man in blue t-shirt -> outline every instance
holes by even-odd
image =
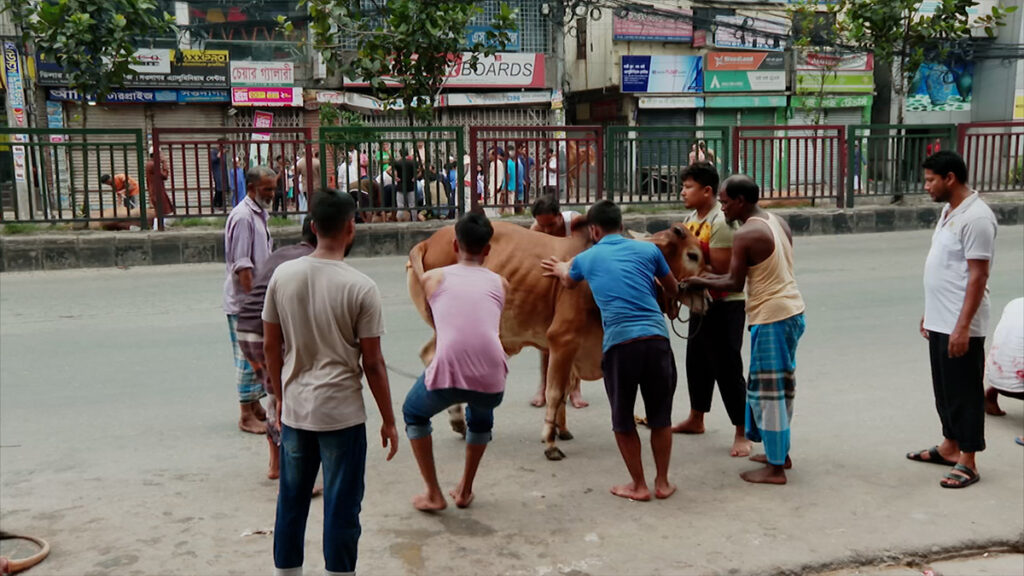
[[[668,498],[677,488],[667,480],[672,445],[671,412],[677,374],[665,320],[659,306],[657,281],[669,297],[675,297],[679,286],[659,248],[655,244],[626,239],[622,235],[622,211],[611,201],[603,200],[594,204],[588,212],[589,233],[596,244],[567,263],[552,257],[542,261],[544,275],[558,278],[565,288],[573,288],[583,281],[587,281],[601,313],[604,332],[602,365],[606,390],[611,405],[613,429],[620,452],[632,479],[630,483],[611,487],[612,494],[629,499],[647,501],[651,495],[645,480],[641,456],[641,446],[633,414],[638,387],[643,397],[656,467],[654,493],[657,498]]]

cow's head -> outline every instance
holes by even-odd
[[[707,264],[705,260],[698,240],[682,222],[672,224],[668,229],[638,239],[650,241],[659,247],[676,279],[680,281],[698,275],[704,271]],[[662,296],[662,307],[669,316],[674,319],[678,313],[680,306],[685,306],[698,315],[706,312],[707,294],[705,290],[696,291],[682,290],[674,301],[669,301]]]

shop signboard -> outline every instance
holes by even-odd
[[[294,86],[294,64],[286,61],[263,62],[259,61],[231,61],[230,65],[231,79],[232,86]]]
[[[293,107],[301,107],[303,103],[301,88],[281,87],[236,87],[231,87],[231,103],[235,106]]]
[[[669,10],[665,9],[655,13],[648,13],[627,11],[624,15],[613,14],[613,41],[633,41],[687,43],[692,42],[694,38],[693,21],[693,10]]]
[[[631,93],[699,93],[703,91],[703,60],[702,56],[670,55],[640,56],[623,55],[621,62],[621,91]]]
[[[797,53],[796,66],[796,93],[803,94],[823,92],[830,93],[874,93],[873,63],[873,54],[830,54],[802,51]]]
[[[832,96],[817,97],[819,96],[791,96],[790,108],[863,108],[871,106],[873,101],[873,95]]]
[[[467,26],[466,31],[466,46],[472,46],[479,44],[489,48],[492,44],[496,45],[498,44],[488,42],[487,37],[488,32],[495,31],[494,27],[486,26]],[[511,52],[518,52],[521,48],[519,31],[508,32],[509,40],[503,48],[504,51]]]
[[[225,50],[206,50],[138,49],[134,55],[139,62],[132,65],[133,73],[125,75],[124,88],[227,88],[229,84],[229,52]],[[36,54],[36,66],[38,79],[37,84],[44,86],[68,86],[68,78],[61,66],[40,54]]]
[[[755,18],[739,15],[715,15],[715,22],[716,27],[713,37],[714,45],[721,48],[750,49],[757,50],[782,51],[786,48],[786,39],[789,34],[790,24],[788,20],[778,20],[761,17]]]
[[[788,98],[784,95],[766,95],[762,96],[748,95],[719,95],[705,97],[705,108],[775,108],[786,107]]]
[[[183,90],[125,89],[112,90],[106,97],[101,100],[104,104],[137,104],[160,103],[207,103],[230,102],[228,90],[195,90],[187,89]],[[82,98],[78,91],[67,88],[49,88],[47,93],[48,100],[57,102],[64,101],[81,101]],[[91,96],[87,101],[96,101]]]
[[[784,91],[786,87],[785,76],[785,65],[782,53],[768,52],[711,52],[706,55],[705,68],[705,92]]]
[[[444,85],[445,89],[460,88],[545,88],[545,55],[541,53],[513,53],[503,52],[488,56],[480,56],[475,67],[468,66],[469,53],[463,53],[451,67]],[[344,85],[348,87],[370,87],[369,82],[363,79],[355,79],[345,78]],[[390,87],[401,86],[400,82],[392,78],[384,78],[385,84]]]

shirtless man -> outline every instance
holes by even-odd
[[[790,426],[795,389],[796,347],[804,328],[804,303],[793,274],[792,234],[787,222],[758,207],[759,187],[746,175],[734,175],[723,182],[719,194],[722,211],[729,222],[738,221],[743,224],[734,234],[730,265],[727,274],[712,274],[687,280],[683,284],[688,288],[704,288],[725,292],[738,292],[747,287],[747,315],[750,332],[751,359],[746,398],[746,438],[764,443],[765,455],[751,456],[752,461],[764,463],[765,467],[740,474],[745,481],[756,483],[786,484],[787,480],[785,470],[793,466],[789,456]]]
[[[574,226],[582,223],[585,219],[580,213],[572,210],[561,211],[557,197],[553,195],[545,195],[538,199],[531,208],[534,222],[530,229],[557,237],[571,237]],[[546,380],[549,358],[549,353],[541,351],[541,380],[537,392],[531,401],[531,405],[535,407],[544,407],[546,402]],[[589,406],[589,403],[582,398],[579,378],[574,378],[570,388],[570,400],[573,406],[578,409]]]

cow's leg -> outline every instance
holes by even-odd
[[[459,434],[465,439],[467,428],[462,404],[456,404],[449,407],[447,410],[449,417],[449,422],[453,431]]]
[[[556,445],[556,437],[568,433],[565,416],[565,405],[576,346],[571,336],[562,341],[550,341],[550,356],[547,376],[545,421],[542,438],[547,445],[545,452],[546,457],[550,460],[561,460],[566,456]]]
[[[540,349],[541,367],[540,365],[541,377],[540,382],[536,393],[531,401],[531,405],[535,407],[544,407],[546,400],[546,396],[545,396],[547,373],[549,362],[549,351]]]

